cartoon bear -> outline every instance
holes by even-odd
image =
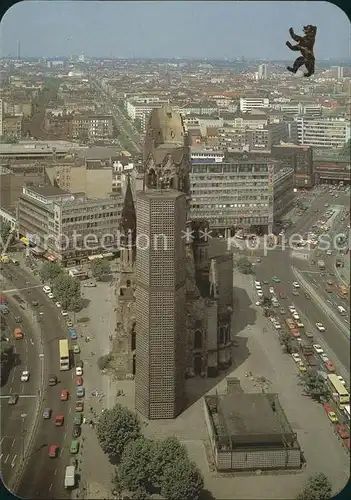
[[[292,51],[300,51],[302,55],[295,60],[293,67],[289,66],[287,68],[291,73],[296,73],[299,68],[304,64],[308,72],[303,74],[305,77],[309,77],[314,74],[315,64],[315,59],[313,49],[315,42],[317,27],[312,25],[308,25],[303,27],[303,31],[305,36],[300,36],[295,34],[293,28],[289,29],[290,36],[298,43],[296,45],[292,45],[290,41],[287,41],[286,44]]]

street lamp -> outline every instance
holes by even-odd
[[[27,415],[26,413],[22,413],[21,416],[21,429],[22,447],[22,462],[24,459],[24,430],[25,432],[24,425],[24,421]]]

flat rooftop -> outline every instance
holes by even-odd
[[[33,192],[45,197],[57,196],[61,196],[70,194],[69,192],[61,189],[57,187],[51,186],[47,185],[49,186],[29,186],[26,188]]]
[[[283,446],[286,441],[291,442],[295,441],[295,436],[279,402],[278,397],[273,394],[265,394],[261,393],[245,394],[240,392],[217,395],[217,411],[212,414],[213,423],[218,437],[219,443],[229,443],[234,447],[270,446],[275,445]]]
[[[185,196],[185,194],[177,190],[173,189],[149,189],[145,191],[138,191],[137,194],[137,198],[155,199],[175,199],[180,197]]]

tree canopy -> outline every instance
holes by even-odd
[[[108,274],[111,272],[111,268],[109,262],[104,259],[97,259],[92,262],[91,268],[93,276],[98,280],[102,280],[103,276]]]
[[[332,497],[332,487],[330,481],[324,473],[317,473],[309,478],[302,492],[298,495],[297,500],[330,500]]]
[[[303,388],[305,393],[312,398],[318,401],[322,398],[327,398],[329,394],[324,378],[317,372],[310,372],[304,374],[299,383]]]
[[[40,276],[44,283],[45,282],[49,283],[52,285],[57,276],[63,274],[63,270],[62,269],[58,263],[50,262],[44,262],[40,269]]]
[[[237,262],[237,266],[239,270],[242,274],[251,274],[252,272],[252,264],[248,258],[246,257],[241,257]]]
[[[0,240],[1,248],[1,252],[6,252],[12,240],[12,236],[11,229],[12,231],[11,225],[10,223],[5,221],[6,222],[0,222],[0,234],[1,242]]]
[[[203,478],[199,470],[195,464],[187,459],[183,458],[166,467],[163,473],[163,479],[161,487],[161,495],[168,500],[199,500],[204,485]]]
[[[195,465],[189,461],[186,449],[175,436],[163,440],[153,441],[140,436],[126,445],[122,454],[120,463],[114,481],[114,489],[119,492],[126,491],[134,493],[132,498],[141,499],[148,498],[149,493],[159,491],[166,500],[197,500],[203,488],[203,480],[201,474]]]
[[[100,415],[96,428],[97,436],[101,447],[104,452],[111,457],[117,457],[121,456],[125,448],[129,442],[135,440],[141,436],[141,429],[140,422],[136,414],[119,404],[116,404],[112,409],[106,410]]]
[[[53,281],[53,292],[55,296],[60,303],[63,308],[69,311],[79,311],[82,307],[82,302],[80,286],[80,282],[76,279],[63,272],[58,274]]]

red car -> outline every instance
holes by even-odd
[[[343,442],[344,446],[348,449],[346,450],[350,450],[350,438],[346,438],[348,439],[344,439]]]
[[[328,360],[325,364],[326,367],[329,372],[335,372],[336,369],[335,368],[334,363],[333,365],[332,361]]]
[[[67,401],[69,397],[69,393],[68,390],[64,389],[63,388],[60,392],[60,397],[61,401]]]
[[[282,289],[279,293],[279,297],[282,299],[285,299],[286,297],[286,295],[284,291]]]
[[[64,416],[62,415],[57,415],[55,419],[55,426],[63,426],[64,420]]]
[[[291,334],[295,337],[297,338],[300,337],[300,333],[298,329],[294,328],[292,329],[291,330]]]
[[[349,438],[349,432],[346,426],[344,425],[337,425],[336,428],[336,430],[339,435],[342,439],[346,439]]]
[[[51,458],[56,458],[58,455],[59,450],[59,446],[57,445],[52,445],[49,447],[49,451],[48,456]]]
[[[77,376],[76,379],[76,385],[78,386],[82,386],[83,384],[83,378],[81,376]]]

